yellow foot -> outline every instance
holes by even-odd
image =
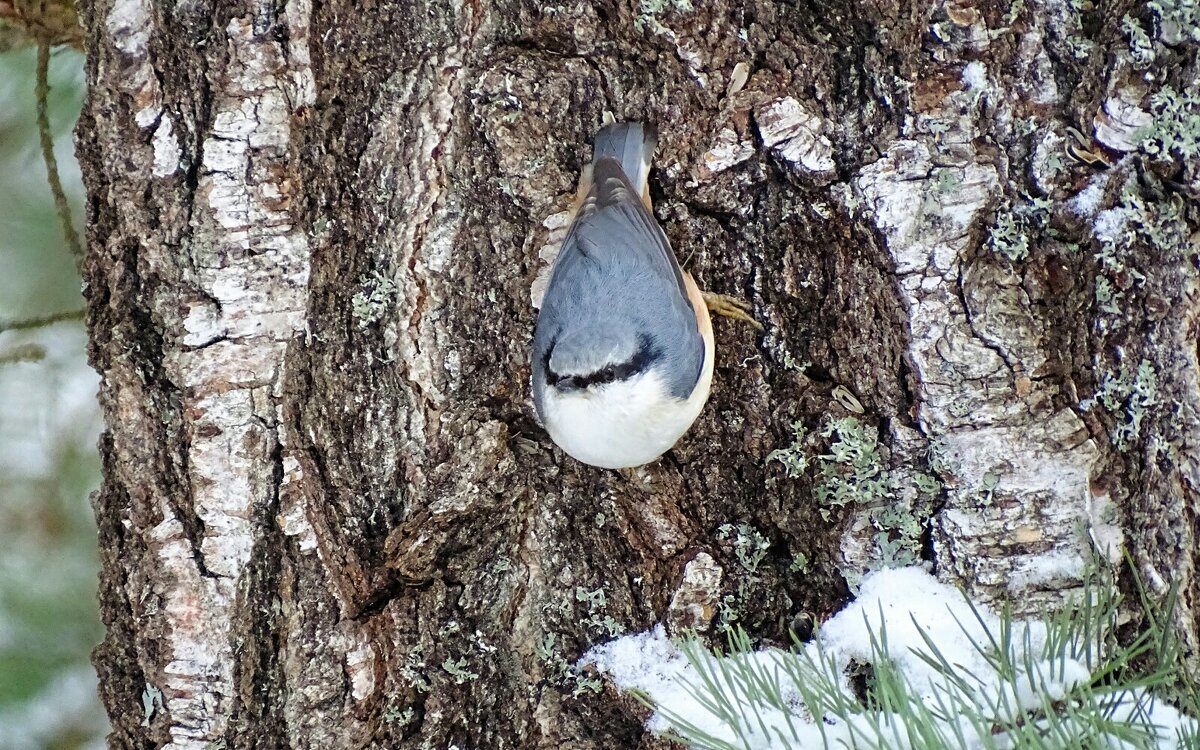
[[[750,303],[737,297],[707,292],[702,292],[702,296],[707,307],[710,312],[726,317],[747,322],[760,331],[764,330],[763,325],[749,314],[751,307]]]

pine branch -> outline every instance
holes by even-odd
[[[81,240],[73,225],[70,207],[61,182],[56,158],[53,149],[53,139],[51,134],[48,113],[48,96],[49,92],[48,75],[50,43],[42,37],[38,42],[36,79],[37,123],[43,159],[47,170],[47,176],[53,195],[57,211],[70,250],[75,258],[77,269],[82,270],[83,252]]]
[[[17,346],[5,352],[0,352],[0,365],[6,365],[27,362],[38,362],[45,358],[46,352],[44,348],[39,345],[30,343]]]
[[[52,313],[47,315],[4,320],[0,318],[0,333],[13,330],[29,330],[44,327],[56,323],[71,320],[83,320],[85,313],[83,309]]]

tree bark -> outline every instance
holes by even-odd
[[[1196,44],[1132,2],[1084,10],[1069,2],[766,2],[452,2],[353,3],[99,0],[86,7],[89,91],[77,137],[89,198],[86,280],[92,360],[102,377],[104,483],[95,501],[103,564],[100,596],[107,637],[94,656],[117,747],[635,748],[663,746],[641,728],[642,711],[572,665],[589,645],[660,622],[710,635],[735,622],[760,639],[783,639],[789,626],[836,611],[865,569],[919,558],[976,595],[1031,611],[1063,601],[1089,564],[1128,552],[1157,594],[1179,586],[1176,624],[1193,662],[1197,652],[1197,212],[1198,170],[1177,152],[1152,160],[1143,144],[1154,91],[1196,80]],[[528,351],[536,307],[578,174],[604,111],[656,124],[662,136],[651,185],[657,214],[684,264],[708,290],[749,298],[765,334],[719,320],[713,397],[695,426],[658,464],[622,473],[588,468],[562,455],[537,424],[529,397]],[[851,417],[877,462],[862,484],[826,454],[848,440]],[[1122,19],[1127,13],[1151,36],[1148,64]]]

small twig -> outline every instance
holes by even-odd
[[[27,41],[46,40],[51,46],[68,45],[79,51],[84,51],[85,33],[79,22],[74,0],[0,0],[0,21],[14,34],[6,34],[6,41],[15,48]]]
[[[84,309],[52,313],[47,315],[8,320],[0,319],[0,333],[12,330],[26,330],[44,327],[56,323],[69,320],[83,320],[85,313]]]
[[[53,149],[53,143],[48,114],[48,97],[49,93],[48,74],[50,51],[49,42],[44,39],[39,39],[38,46],[35,95],[37,100],[37,122],[43,159],[46,166],[48,179],[53,195],[57,210],[69,248],[75,258],[77,268],[82,270],[83,252],[82,244],[73,224],[70,207],[60,179],[57,162]]]
[[[38,362],[44,359],[46,355],[45,348],[39,345],[30,343],[18,346],[6,352],[0,352],[0,365],[7,365],[12,364]]]

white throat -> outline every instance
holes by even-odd
[[[706,400],[711,386],[712,370],[712,352],[706,351],[704,368],[693,392],[686,400],[673,397],[655,371],[640,373],[628,379],[579,390],[562,392],[551,386],[546,387],[543,396],[543,416],[552,439],[567,453],[581,462],[604,468],[626,468],[650,463],[671,448],[697,417]]]

